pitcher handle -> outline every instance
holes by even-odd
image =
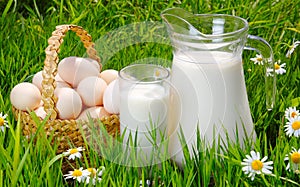
[[[266,67],[265,76],[265,84],[266,100],[266,104],[267,110],[271,110],[274,106],[275,102],[276,84],[276,73],[275,73],[273,53],[272,49],[270,45],[267,41],[260,37],[251,35],[247,35],[247,42],[244,48],[245,49],[249,50],[253,50],[259,53],[263,58],[263,62],[265,69]]]

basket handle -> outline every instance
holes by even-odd
[[[42,100],[44,105],[44,109],[47,114],[51,113],[50,114],[50,120],[56,120],[58,112],[56,108],[57,98],[54,94],[54,91],[56,87],[55,75],[57,74],[57,66],[59,62],[58,54],[60,50],[60,47],[67,32],[70,30],[76,33],[76,34],[80,39],[83,43],[89,57],[97,61],[100,66],[100,71],[101,73],[102,66],[100,57],[97,56],[97,53],[94,47],[91,36],[81,27],[76,25],[58,25],[53,33],[52,31],[52,36],[48,40],[48,46],[45,50],[46,56],[44,63],[44,68],[42,73],[43,77],[42,86]]]

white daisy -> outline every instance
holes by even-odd
[[[89,177],[90,173],[90,172],[86,170],[81,170],[84,168],[80,167],[82,168],[76,169],[73,171],[69,171],[69,174],[64,175],[65,177],[65,179],[75,179],[79,182],[81,182],[85,180],[88,175]]]
[[[151,182],[148,178],[145,183],[145,186],[151,186]],[[140,181],[140,187],[144,186],[143,185],[143,181],[141,179]]]
[[[7,115],[8,114],[4,114],[4,116],[1,111],[0,116],[0,129],[3,133],[5,130],[5,128],[9,128],[8,124],[6,123],[8,123],[6,119]]]
[[[289,120],[284,127],[286,127],[285,132],[286,130],[286,133],[289,137],[293,135],[296,137],[300,137],[300,116],[297,116],[293,118],[289,118]]]
[[[277,60],[279,61],[275,63],[274,66],[276,74],[282,74],[286,73],[286,70],[284,68],[286,64],[287,63],[280,64],[281,60]]]
[[[95,185],[97,181],[99,182],[103,179],[100,177],[102,177],[104,170],[105,172],[105,168],[106,167],[102,166],[101,165],[100,170],[94,168],[90,168],[86,169],[86,170],[91,173],[86,177],[85,181],[88,185],[92,180],[92,184]]]
[[[286,109],[285,112],[285,118],[289,120],[291,119],[289,118],[293,118],[296,117],[300,115],[299,110],[296,110],[296,107],[290,107]]]
[[[249,59],[255,63],[253,64],[263,65],[263,59],[262,55],[258,54],[257,53],[255,58],[251,58]]]
[[[75,148],[67,150],[67,152],[63,152],[64,157],[65,156],[69,156],[68,159],[70,160],[72,160],[70,159],[75,160],[76,156],[77,158],[81,158],[82,154],[80,152],[84,150],[82,147],[77,147],[79,148]]]
[[[292,165],[292,170],[296,172],[300,170],[300,149],[298,149],[298,152],[293,146],[292,150],[289,155],[285,155],[287,156],[283,159],[286,161],[290,161],[289,162],[287,165],[286,170],[291,171],[291,163]]]
[[[270,171],[273,169],[273,165],[272,167],[273,161],[264,162],[266,161],[268,157],[266,156],[260,160],[260,154],[261,153],[252,151],[250,152],[251,156],[246,154],[246,158],[242,160],[245,161],[240,163],[243,165],[242,171],[243,170],[245,174],[249,174],[248,177],[251,177],[251,180],[254,180],[255,175],[258,174],[269,174],[273,173]]]
[[[273,76],[274,69],[271,68],[267,68],[266,75],[269,76]]]
[[[290,46],[288,51],[286,55],[287,58],[290,58],[292,53],[293,53],[295,49],[300,43],[300,41],[297,41],[295,42]]]

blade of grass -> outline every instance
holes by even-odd
[[[60,6],[59,17],[59,21],[62,22],[63,18],[63,8],[64,0],[61,0],[60,2]]]
[[[32,120],[33,120],[38,124],[39,124],[35,134],[31,137],[31,140],[28,147],[27,146],[26,150],[20,162],[20,149],[21,151],[20,142],[20,137],[21,133],[20,122],[21,122],[20,118],[20,114],[19,113],[18,119],[16,131],[16,135],[15,136],[17,141],[14,148],[18,150],[14,152],[14,154],[13,168],[14,172],[12,178],[12,186],[15,186],[23,169],[23,167],[26,161],[26,159],[29,154],[30,147],[34,145],[33,144],[35,138],[41,129],[43,129],[46,122],[50,116],[49,114],[42,123],[39,123],[39,120],[36,115],[32,115],[34,113],[31,113]],[[16,154],[18,155],[15,156],[15,153]]]
[[[14,0],[9,0],[2,14],[2,20],[5,19],[6,16]]]
[[[18,170],[20,162],[20,152],[21,148],[20,145],[21,127],[20,128],[21,124],[20,114],[19,112],[17,125],[16,127],[14,139],[15,143],[14,146],[14,150],[12,166],[13,170],[12,181],[12,185],[13,187],[17,185],[18,175]]]

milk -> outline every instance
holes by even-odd
[[[236,142],[236,128],[238,132],[238,138],[242,147],[245,136],[248,136],[254,139],[255,135],[247,97],[241,60],[240,55],[233,57],[230,53],[205,51],[195,52],[178,53],[174,55],[172,69],[171,83],[177,90],[179,98],[174,100],[170,104],[170,120],[168,126],[168,136],[170,137],[169,152],[170,156],[175,156],[174,159],[180,166],[183,162],[183,157],[181,145],[178,137],[179,129],[181,127],[191,154],[192,154],[192,146],[196,145],[197,126],[199,128],[201,137],[208,146],[212,145],[213,141],[218,141],[218,136],[224,140],[226,145],[226,131],[231,141]],[[178,107],[181,107],[181,115],[176,119],[171,116],[178,116]],[[244,132],[243,127],[246,131]]]
[[[152,142],[156,141],[156,145],[160,144],[162,140],[160,134],[161,133],[166,132],[167,124],[167,118],[169,90],[161,85],[152,83],[146,84],[132,84],[128,90],[121,90],[120,111],[120,126],[121,134],[125,131],[123,143],[124,146],[129,146],[128,141],[131,132],[133,142],[136,135],[137,137],[137,147],[131,147],[130,150],[135,149],[137,152],[142,153],[139,158],[146,159],[143,161],[148,162],[153,153],[153,146]],[[157,134],[156,140],[151,140],[150,131],[154,130]]]

